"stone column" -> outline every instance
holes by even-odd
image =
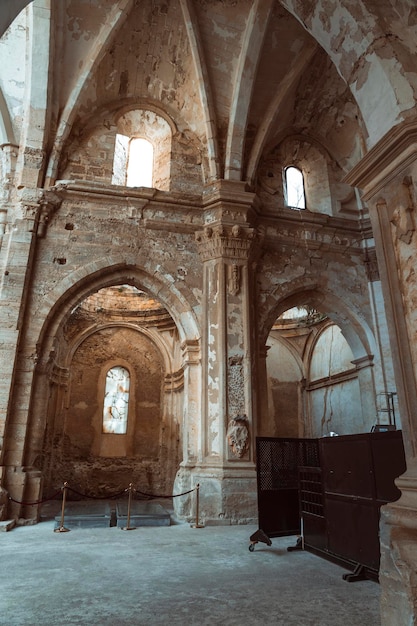
[[[255,426],[253,393],[257,362],[254,346],[253,286],[255,254],[258,236],[256,229],[251,226],[249,217],[252,210],[253,195],[242,191],[242,184],[222,181],[210,193],[207,199],[204,229],[195,234],[204,269],[202,331],[202,378],[201,433],[196,465],[192,472],[192,481],[200,483],[201,516],[207,521],[236,521],[256,518],[256,477],[254,459],[254,442]]]
[[[395,624],[417,624],[417,399],[417,310],[414,304],[417,298],[417,279],[415,269],[417,254],[416,214],[417,206],[415,193],[417,182],[417,121],[403,123],[390,131],[349,174],[346,181],[362,189],[369,208],[386,311],[406,455],[407,471],[395,482],[401,491],[401,497],[395,502],[381,508],[380,538],[381,542],[381,563],[379,579],[381,584],[381,625],[388,626]]]

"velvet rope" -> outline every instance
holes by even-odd
[[[129,488],[125,489],[114,494],[110,494],[103,496],[94,496],[82,493],[66,485],[65,488],[70,491],[84,498],[91,499],[112,499],[122,495],[129,491]],[[150,499],[165,499],[178,497],[192,493],[196,489],[194,488],[179,494],[161,495],[146,493],[134,488],[133,491],[140,495]],[[63,487],[51,496],[47,498],[32,502],[18,501],[9,495],[8,499],[17,504],[25,506],[33,506],[41,504],[54,499],[62,492]]]
[[[46,502],[54,499],[58,496],[57,495],[61,493],[62,489],[59,489],[57,492],[50,497],[36,501],[32,502],[19,501],[15,499],[11,496],[9,494],[8,499],[15,503],[25,506],[33,506],[45,503]]]

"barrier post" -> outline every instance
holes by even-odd
[[[195,524],[192,525],[193,528],[202,528],[205,526],[204,525],[199,523],[199,493],[200,485],[198,482],[196,485],[196,519]]]
[[[61,516],[60,525],[59,527],[54,529],[54,532],[68,532],[71,530],[64,526],[65,505],[66,501],[66,495],[68,484],[69,483],[65,482],[64,481],[62,489],[63,495],[62,501]]]
[[[127,522],[126,527],[123,527],[122,530],[133,530],[137,528],[135,527],[131,527],[130,524],[131,505],[132,493],[132,487],[133,487],[132,483],[129,483],[128,492],[129,490],[128,505],[127,518]]]

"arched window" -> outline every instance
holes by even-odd
[[[302,171],[294,166],[285,167],[284,174],[285,202],[288,207],[299,209],[306,209],[304,182]]]
[[[130,376],[127,369],[121,366],[117,366],[112,368],[108,371],[106,376],[103,409],[103,433],[112,434],[126,434],[127,430],[128,409],[129,399]]]
[[[112,183],[132,187],[153,187],[153,163],[154,159],[153,146],[151,142],[143,138],[135,137],[131,138],[121,134],[117,134],[116,137],[114,157]]]

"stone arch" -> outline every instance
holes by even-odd
[[[39,337],[37,344],[38,348],[38,358],[44,360],[53,349],[53,339],[69,310],[73,308],[89,295],[101,288],[124,283],[136,286],[156,297],[168,310],[177,326],[181,341],[195,341],[199,339],[200,335],[198,324],[189,302],[195,302],[194,296],[190,293],[184,294],[180,291],[165,277],[169,275],[161,266],[152,275],[136,266],[116,259],[102,258],[72,272],[44,298],[42,308],[38,313],[39,326],[37,333]],[[41,320],[45,320],[41,327]]]
[[[388,130],[399,123],[416,106],[412,86],[406,77],[407,69],[399,61],[390,38],[378,25],[378,16],[372,13],[365,1],[349,3],[345,0],[340,0],[324,11],[321,3],[306,3],[295,0],[282,0],[281,4],[296,18],[327,53],[342,77],[349,86],[361,111],[368,133],[368,149],[376,144]],[[368,93],[371,82],[378,86],[378,94]],[[338,37],[333,36],[335,32],[339,33]]]
[[[364,317],[360,316],[353,308],[330,291],[311,283],[309,285],[303,284],[297,285],[297,281],[293,281],[286,286],[281,286],[270,297],[266,304],[268,311],[261,335],[263,344],[266,340],[267,335],[278,316],[286,310],[295,306],[308,305],[327,315],[330,319],[340,327],[357,360],[375,354],[375,340],[372,331]]]
[[[151,275],[138,267],[124,263],[111,263],[112,259],[103,259],[99,262],[92,263],[72,273],[49,294],[37,316],[44,320],[38,324],[38,358],[32,381],[33,387],[25,445],[25,457],[28,465],[39,469],[40,459],[44,459],[45,482],[51,485],[53,464],[51,456],[45,452],[55,438],[63,436],[62,425],[71,386],[71,366],[73,357],[80,346],[99,331],[122,328],[140,333],[149,340],[160,355],[162,367],[159,414],[159,424],[162,449],[160,462],[168,469],[164,476],[172,479],[178,469],[178,459],[180,440],[186,428],[185,396],[188,392],[188,380],[182,376],[182,382],[179,386],[179,362],[174,363],[162,338],[158,341],[153,332],[122,322],[95,324],[87,328],[71,343],[60,342],[64,325],[70,314],[86,297],[102,288],[119,284],[129,284],[142,289],[160,301],[170,314],[177,328],[183,356],[187,360],[188,348],[193,352],[199,341],[198,325],[193,311],[186,301],[185,295],[178,291],[163,275],[163,268]],[[163,383],[173,380],[174,386]],[[169,399],[179,393],[178,399]],[[96,415],[91,418],[96,423]],[[161,483],[161,488],[168,487]],[[132,432],[129,441],[131,446]]]
[[[324,290],[316,285],[309,285],[299,286],[292,284],[284,294],[280,288],[280,299],[274,303],[269,314],[269,320],[272,326],[277,317],[289,309],[298,306],[308,306],[326,315],[330,321],[340,328],[342,334],[353,355],[352,368],[347,371],[347,375],[351,378],[338,389],[336,380],[330,384],[334,389],[336,406],[339,402],[338,421],[344,421],[343,415],[349,411],[342,402],[344,390],[343,385],[352,385],[351,391],[356,399],[356,411],[345,423],[356,432],[368,431],[374,422],[376,409],[375,385],[373,369],[375,350],[375,338],[364,317],[357,313],[356,307],[350,305],[328,290]],[[322,410],[321,406],[327,406],[320,394],[327,398],[325,388],[316,387],[309,382],[309,365],[314,348],[320,335],[313,334],[304,349],[305,378],[309,386],[303,389],[303,406],[307,406],[303,425],[308,436],[313,436],[314,425],[317,421],[317,412]],[[315,403],[309,404],[315,396]]]
[[[332,216],[337,215],[340,210],[354,198],[354,189],[349,185],[342,182],[342,178],[345,173],[336,158],[318,138],[306,134],[293,133],[283,135],[277,145],[262,157],[257,175],[257,181],[266,207],[271,204],[278,209],[285,205],[285,191],[284,174],[285,168],[292,165],[300,169],[303,174],[307,210],[312,212],[326,214]]]
[[[67,367],[71,361],[73,355],[81,344],[90,336],[100,330],[114,326],[130,328],[135,331],[144,334],[150,338],[160,351],[164,363],[166,374],[173,374],[173,364],[172,359],[166,348],[164,342],[159,339],[158,336],[151,332],[145,327],[138,328],[129,322],[121,322],[112,322],[96,325],[85,330],[70,347],[62,363],[63,367]]]
[[[162,190],[179,191],[185,185],[190,192],[201,193],[203,182],[208,176],[207,163],[201,143],[197,136],[183,124],[177,113],[161,106],[150,99],[142,98],[135,99],[127,98],[122,100],[104,104],[92,113],[80,117],[58,152],[57,147],[54,162],[49,165],[51,171],[50,184],[54,184],[57,179],[83,179],[110,185],[112,181],[116,137],[117,133],[147,138],[154,146],[154,169],[155,187]],[[165,137],[160,132],[152,132],[151,126],[144,132],[146,118],[154,119],[159,129],[165,127]],[[96,165],[91,169],[91,161]]]

